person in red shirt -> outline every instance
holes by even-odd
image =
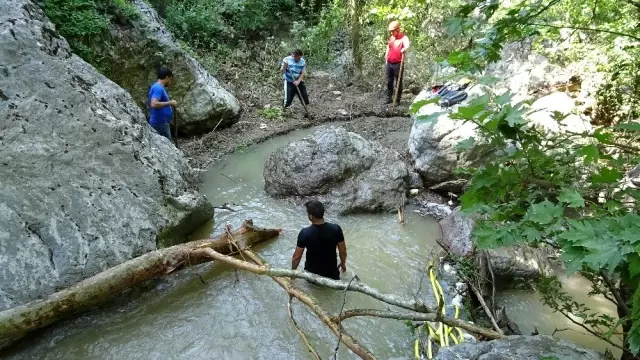
[[[398,90],[396,99],[396,103],[399,103],[402,91],[402,79],[400,76],[400,69],[403,58],[410,45],[410,42],[408,37],[400,31],[400,23],[397,21],[393,21],[389,24],[388,28],[390,35],[385,55],[387,82],[387,99],[386,103],[391,103],[394,91],[394,86],[397,79],[398,81]]]

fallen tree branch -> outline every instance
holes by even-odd
[[[363,293],[371,297],[391,305],[402,304],[404,305],[421,302],[403,300],[394,295],[383,294],[379,291],[361,283],[352,284],[350,285],[346,282],[334,280],[322,277],[303,271],[272,268],[262,265],[257,265],[245,262],[229,256],[217,253],[211,249],[201,249],[216,260],[224,262],[235,267],[255,273],[259,275],[266,275],[282,281],[279,277],[299,278],[307,280],[310,282],[340,290],[357,291],[356,289],[368,289]],[[490,330],[478,327],[463,320],[450,318],[436,314],[436,310],[427,307],[427,310],[420,306],[406,306],[417,313],[425,313],[433,316],[433,320],[429,317],[420,318],[429,321],[437,321],[455,327],[459,327],[468,331],[486,336],[493,339],[500,338],[505,335]],[[250,250],[242,250],[246,257],[255,262],[254,258],[259,259]],[[328,320],[335,325],[336,316]],[[391,312],[395,314],[404,314],[397,312]],[[380,314],[385,314],[390,312],[383,312]],[[391,302],[387,301],[390,299],[394,300]],[[347,310],[345,314],[350,313]]]
[[[216,260],[224,262],[240,269],[252,272],[259,275],[266,275],[272,277],[277,277],[296,278],[303,279],[315,284],[338,290],[345,290],[362,293],[388,304],[409,310],[426,313],[432,313],[436,311],[428,306],[423,301],[417,300],[405,300],[393,294],[386,294],[365,284],[358,282],[350,284],[338,280],[334,280],[313,274],[305,271],[276,268],[270,268],[266,266],[254,264],[221,254],[216,254],[214,252],[209,251],[205,253]],[[245,255],[250,252],[244,250],[241,252]]]
[[[292,305],[292,301],[293,297],[290,295],[288,303],[288,311],[289,317],[296,331],[299,335],[303,341],[305,345],[314,358],[316,360],[322,360],[317,352],[311,345],[305,333],[301,330],[293,316]]]
[[[214,248],[216,252],[227,254],[232,252],[228,245],[227,233],[212,239],[194,241],[150,252],[106,270],[64,290],[52,294],[43,299],[35,301],[0,312],[0,349],[4,348],[33,330],[44,327],[90,307],[101,303],[128,288],[147,280],[165,275],[181,267],[198,264],[203,262],[210,261],[209,257],[198,256],[192,249]],[[238,230],[233,233],[233,237],[238,239],[242,247],[248,247],[275,237],[279,235],[281,229],[265,229],[255,228],[249,219]]]
[[[290,281],[281,278],[271,277],[277,283],[291,296],[295,297],[310,308],[350,350],[363,359],[368,360],[376,360],[376,358],[367,348],[362,345],[342,328],[332,321],[331,317],[318,305],[308,296],[291,285]],[[266,268],[265,264],[258,256],[248,249],[242,249],[242,254],[257,265],[246,263],[255,267]],[[197,251],[203,251],[215,257],[220,261],[231,260],[240,261],[231,257],[218,253],[211,249],[203,249]],[[228,263],[234,266],[236,263]]]
[[[339,316],[340,321],[355,317],[374,317],[401,320],[423,321],[440,322],[452,327],[457,327],[474,334],[481,335],[490,339],[499,339],[504,337],[504,335],[494,331],[475,325],[463,320],[439,316],[436,314],[412,313],[405,312],[389,311],[370,309],[355,309],[351,310],[348,310]]]

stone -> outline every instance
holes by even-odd
[[[238,101],[233,94],[228,91],[190,55],[180,47],[175,39],[168,31],[155,10],[143,0],[133,0],[132,4],[137,8],[141,16],[127,25],[112,24],[110,31],[115,41],[114,49],[106,53],[108,66],[103,70],[108,77],[130,93],[138,105],[147,112],[146,105],[149,87],[156,79],[156,72],[159,67],[165,66],[171,69],[174,75],[174,83],[168,90],[170,97],[178,102],[177,112],[178,130],[184,135],[198,135],[212,130],[218,125],[219,129],[230,126],[239,120],[241,109]]]
[[[487,252],[496,281],[496,288],[510,288],[514,281],[525,280],[537,280],[544,276],[550,276],[554,273],[553,268],[548,256],[542,250],[523,245],[508,247],[484,250]]]
[[[182,153],[148,126],[144,115],[128,93],[71,52],[67,42],[61,37],[39,7],[29,0],[0,0],[0,92],[0,112],[3,116],[0,132],[0,311],[43,297],[127,260],[156,249],[158,243],[182,241],[197,227],[211,219],[214,208],[190,185],[193,175]]]
[[[435,203],[426,203],[420,207],[417,211],[420,215],[434,218],[436,221],[440,221],[446,218],[452,212],[451,208],[447,205]]]
[[[473,255],[475,249],[475,245],[471,237],[471,234],[475,225],[474,220],[462,213],[460,207],[456,207],[450,214],[440,221],[440,225],[442,229],[442,246],[449,252],[457,256],[466,257]]]
[[[583,116],[572,114],[575,108],[575,102],[567,93],[561,92],[554,92],[536,100],[531,106],[532,113],[528,115],[529,120],[546,131],[558,133],[565,129],[575,132],[584,132],[592,130],[592,126],[587,118]],[[565,116],[560,122],[553,118],[555,112]]]
[[[454,171],[457,167],[478,165],[482,158],[482,145],[478,145],[462,154],[457,152],[456,147],[459,143],[472,137],[478,137],[475,124],[451,119],[445,111],[439,115],[435,121],[429,122],[417,119],[417,117],[430,115],[444,111],[436,104],[428,104],[419,109],[418,114],[412,115],[414,121],[408,143],[409,150],[416,171],[418,171],[427,185],[437,184],[456,179]],[[469,97],[460,105],[463,105],[489,91],[487,87],[480,85],[476,85],[469,89]],[[425,99],[431,96],[431,90],[424,90],[414,99],[414,103]],[[454,112],[459,105],[453,105]]]
[[[324,202],[328,210],[342,214],[348,213],[394,211],[402,203],[409,186],[409,171],[397,152],[384,147],[378,142],[365,140],[362,136],[334,126],[317,130],[313,135],[291,143],[273,152],[268,158],[264,167],[265,190],[270,196],[278,198],[295,197],[305,199],[314,198]]]
[[[484,342],[472,343],[474,344],[466,343],[440,349],[435,359],[438,360],[472,360],[538,360],[546,358],[561,360],[605,360],[608,358],[593,350],[589,350],[581,347],[567,340],[557,339],[547,335],[540,335],[538,336],[509,336],[501,339]]]

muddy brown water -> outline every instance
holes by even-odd
[[[223,264],[209,263],[186,269],[154,282],[151,288],[126,301],[103,308],[46,329],[30,338],[0,357],[8,359],[306,359],[312,359],[291,324],[287,312],[287,297],[282,289],[268,278],[237,271]],[[436,221],[416,215],[409,207],[406,212],[406,224],[399,225],[396,214],[328,216],[328,220],[339,223],[344,230],[348,251],[348,271],[342,276],[345,281],[356,275],[363,281],[385,292],[433,301],[422,271],[434,249],[441,230]],[[303,209],[286,201],[271,199],[264,193],[262,172],[265,159],[275,149],[311,133],[314,128],[294,132],[239,151],[216,163],[204,176],[201,190],[215,206],[229,202],[236,212],[217,210],[214,221],[198,230],[194,237],[205,237],[220,233],[227,223],[237,226],[250,217],[257,226],[284,228],[281,237],[254,249],[273,266],[288,268],[298,232],[303,227],[308,225]],[[411,359],[413,352],[412,337],[408,327],[402,321],[364,318],[346,320],[344,327],[381,359]],[[514,291],[502,294],[498,299],[508,307],[510,317],[525,331],[533,330],[534,323],[541,332],[550,333],[553,329],[571,327],[568,322],[539,305],[535,294]],[[337,344],[336,338],[305,306],[294,301],[294,314],[299,324],[323,358],[329,359]],[[320,288],[296,279],[295,284],[316,299],[321,306],[336,314],[343,305],[343,292]],[[363,295],[348,293],[344,308],[387,308]],[[586,346],[603,350],[604,346],[589,336],[567,331],[557,334]],[[356,359],[354,355],[340,346],[338,359]],[[572,290],[584,294],[583,283],[566,282]],[[605,311],[615,311],[604,303],[596,302]]]

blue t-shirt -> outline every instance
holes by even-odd
[[[171,106],[167,106],[160,108],[151,108],[151,100],[154,98],[161,102],[169,102],[169,97],[165,89],[161,84],[156,82],[151,87],[149,91],[148,98],[148,106],[150,110],[150,116],[149,123],[152,125],[159,125],[166,124],[170,123],[173,115],[173,111]]]
[[[284,79],[289,82],[293,82],[298,79],[302,72],[305,71],[306,66],[306,62],[303,57],[296,63],[292,56],[286,56],[281,62],[281,67],[285,61],[288,65],[288,68],[283,75]]]

